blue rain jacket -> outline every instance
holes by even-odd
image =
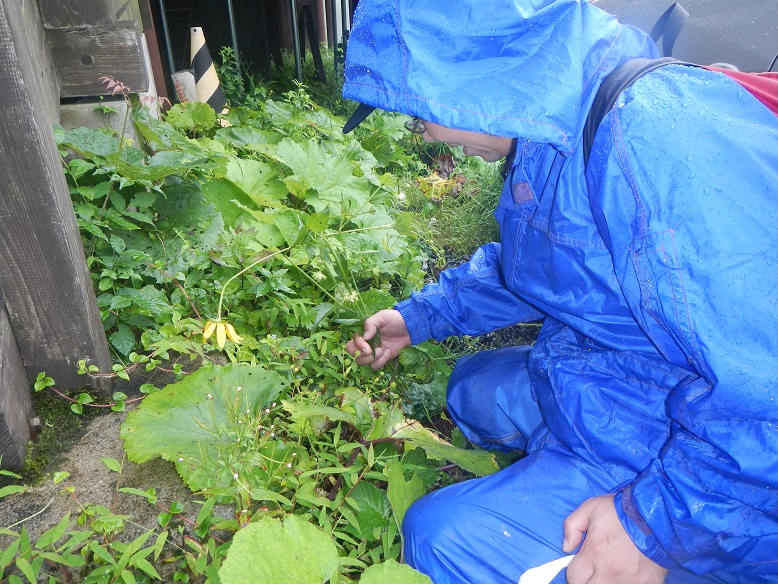
[[[546,319],[529,359],[530,378],[547,430],[590,462],[607,467],[623,484],[615,502],[623,525],[644,555],[669,568],[677,564],[698,574],[723,569],[743,574],[743,582],[778,581],[778,176],[778,118],[730,78],[699,68],[667,65],[635,82],[601,124],[587,170],[581,152],[582,127],[599,83],[618,64],[633,57],[658,55],[647,35],[578,0],[360,0],[348,48],[345,97],[454,128],[517,138],[517,155],[496,210],[502,240],[479,249],[468,264],[446,271],[435,283],[398,305],[415,343],[457,335],[477,335],[519,322]]]

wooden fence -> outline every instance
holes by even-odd
[[[28,442],[34,432],[31,386],[40,371],[53,378],[59,390],[68,391],[84,386],[88,380],[77,374],[77,362],[83,359],[109,373],[112,361],[95,298],[61,162],[51,127],[60,120],[60,109],[108,92],[98,79],[102,76],[114,77],[136,92],[144,92],[151,86],[164,96],[166,74],[174,69],[170,54],[167,72],[161,60],[153,19],[154,12],[165,23],[164,0],[0,0],[0,467],[17,468],[22,465]],[[320,34],[331,26],[331,44],[343,34],[339,15],[349,15],[358,0],[298,0],[271,0],[284,14],[284,37],[297,30],[290,14],[307,7],[308,20],[316,19]],[[261,45],[262,51],[280,50],[281,39]],[[256,9],[255,2],[244,1],[246,10]],[[241,30],[248,44],[255,34]],[[170,46],[170,37],[165,33],[161,44]],[[316,45],[316,34],[309,33],[311,45]],[[334,17],[325,24],[325,11]],[[230,41],[237,43],[234,29]]]
[[[77,374],[77,361],[84,359],[109,373],[111,358],[97,306],[61,162],[51,128],[58,121],[60,97],[92,96],[105,91],[97,79],[102,75],[111,75],[141,92],[148,85],[142,57],[136,2],[105,0],[0,0],[0,454],[4,468],[16,468],[22,464],[34,415],[31,404],[31,384],[40,371],[55,379],[58,389],[69,390],[85,385],[86,379]]]

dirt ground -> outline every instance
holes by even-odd
[[[18,532],[24,525],[33,543],[44,531],[56,525],[68,511],[74,523],[87,505],[101,505],[111,510],[113,514],[126,516],[124,530],[117,538],[121,541],[130,541],[147,530],[162,531],[157,520],[159,514],[169,509],[173,502],[182,503],[186,509],[184,516],[193,521],[200,507],[192,501],[202,499],[193,495],[180,478],[172,463],[159,459],[138,465],[126,459],[120,435],[120,427],[129,412],[107,412],[90,419],[69,442],[70,446],[55,454],[45,469],[42,479],[26,491],[0,499],[0,526]],[[136,386],[151,381],[160,388],[173,380],[158,377],[157,379],[144,378],[115,384],[114,390],[122,391],[131,397],[139,395]],[[150,504],[143,498],[118,491],[126,487],[144,490],[154,487],[158,499],[155,505]],[[101,459],[112,458],[121,463],[121,472],[111,471]],[[12,541],[6,536],[0,536],[0,553]],[[56,484],[53,479],[57,473],[68,473],[68,477]],[[163,581],[171,581],[175,563],[169,566],[171,577],[166,577],[162,569]],[[76,583],[80,580],[71,576],[59,581]],[[152,535],[147,545],[152,545],[156,536]]]
[[[139,529],[153,529],[157,524],[157,516],[163,509],[149,504],[140,497],[119,492],[120,487],[132,487],[143,490],[154,487],[161,506],[176,501],[185,502],[191,493],[180,479],[172,463],[160,460],[137,465],[125,459],[123,447],[119,437],[120,427],[126,416],[126,412],[111,412],[91,420],[82,436],[68,453],[64,453],[48,470],[40,484],[23,493],[10,496],[0,500],[0,526],[17,530],[24,524],[33,540],[44,531],[58,522],[66,512],[70,511],[72,517],[78,517],[82,505],[99,504],[113,510],[115,514],[132,516]],[[114,458],[123,464],[121,473],[113,472],[100,460],[106,457]],[[56,472],[68,472],[69,476],[56,485],[52,480]],[[75,487],[72,496],[64,492],[67,487]]]

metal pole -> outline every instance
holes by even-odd
[[[160,17],[162,28],[165,47],[166,56],[169,68],[169,74],[172,74],[176,72],[171,41],[166,12],[165,1],[163,0],[159,0],[160,13]]]
[[[228,15],[233,49],[235,59],[236,71],[239,78],[242,78],[240,62],[240,58],[237,37],[234,13],[232,0],[227,0]]]
[[[335,77],[337,80],[338,72],[338,57],[337,52],[339,40],[338,31],[338,24],[340,20],[338,16],[338,8],[339,0],[330,0],[331,16],[332,44],[334,71]]]
[[[345,42],[349,32],[350,32],[350,0],[342,0],[341,4],[342,16],[342,20],[343,40],[345,44]]]
[[[296,70],[296,76],[299,81],[302,81],[302,70],[301,51],[297,15],[296,0],[289,0],[292,26],[292,32]]]

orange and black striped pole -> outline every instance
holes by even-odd
[[[202,27],[192,27],[191,32],[191,67],[194,71],[195,81],[199,101],[208,104],[218,113],[222,112],[226,104],[226,100],[214,65],[206,43]]]

